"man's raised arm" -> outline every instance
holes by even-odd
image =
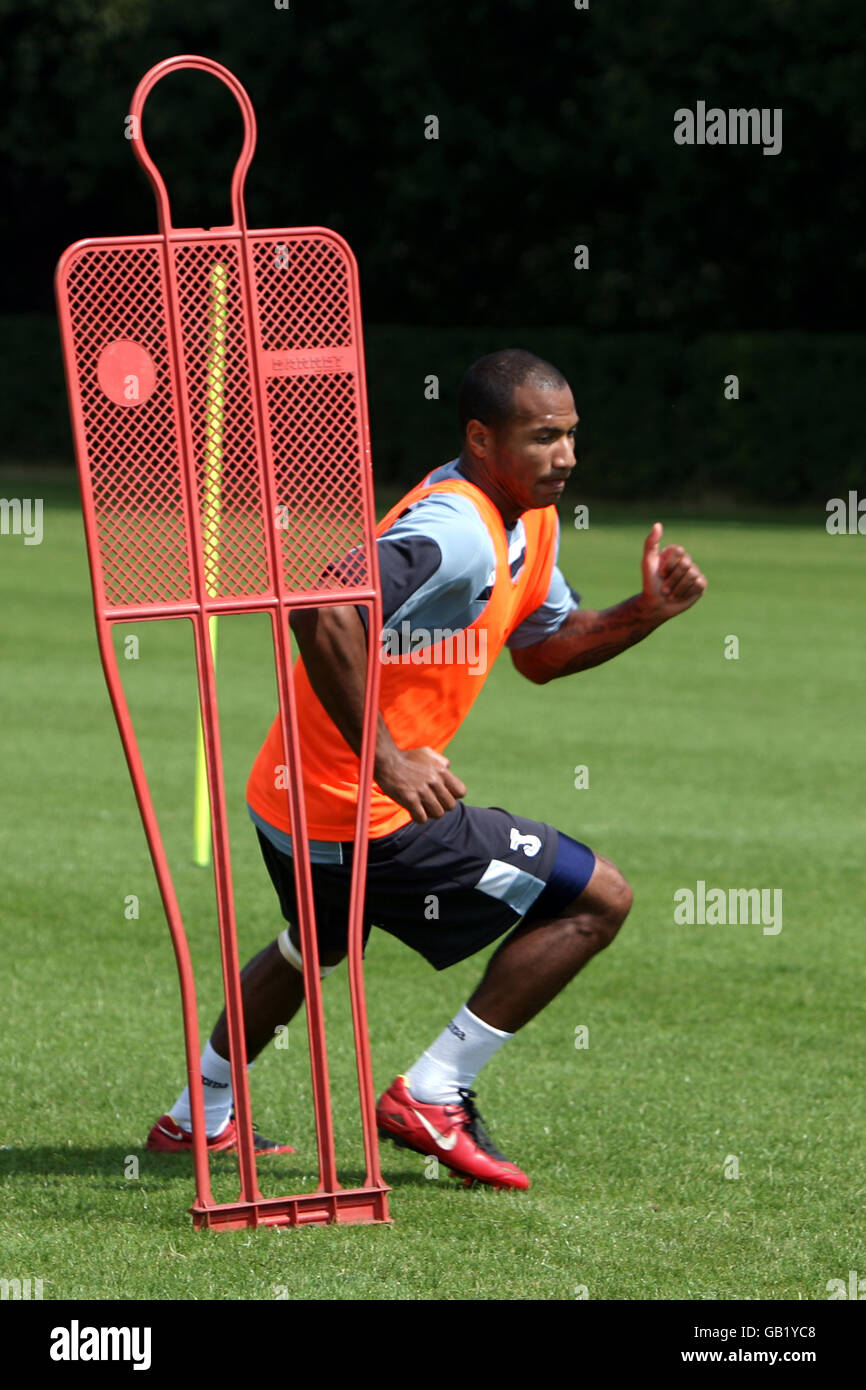
[[[661,523],[655,523],[645,543],[642,561],[643,592],[602,611],[578,610],[572,611],[557,632],[535,644],[512,651],[512,660],[517,670],[528,679],[540,684],[599,665],[643,639],[658,626],[692,606],[706,590],[706,578],[681,546],[671,545],[659,552],[658,546],[663,530]]]

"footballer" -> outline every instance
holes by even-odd
[[[530,1177],[491,1142],[475,1103],[477,1078],[488,1061],[537,1015],[618,932],[633,902],[630,886],[613,862],[564,831],[507,809],[466,805],[466,787],[445,753],[504,647],[519,673],[536,685],[576,674],[613,658],[695,604],[706,589],[706,578],[681,545],[660,546],[662,526],[656,522],[643,545],[641,591],[604,611],[586,611],[558,568],[559,524],[556,505],[575,466],[576,413],[571,390],[560,370],[524,350],[506,349],[481,358],[467,372],[458,391],[461,454],[425,477],[387,514],[377,531],[383,619],[391,656],[382,666],[364,917],[364,940],[374,925],[401,940],[440,971],[500,941],[474,991],[377,1102],[379,1134],[423,1155],[434,1155],[459,1177],[501,1188],[528,1188]],[[367,609],[335,605],[295,611],[291,622],[299,647],[296,689],[321,974],[329,974],[345,956],[367,659]],[[296,911],[292,837],[284,791],[275,786],[275,769],[286,762],[277,716],[255,762],[246,788],[249,811],[287,927],[242,971],[247,1057],[252,1060],[304,1003],[304,980]],[[201,1057],[208,1145],[215,1151],[237,1147],[225,1015],[221,1016]],[[147,1144],[160,1152],[191,1149],[191,1113],[187,1089],[153,1128]],[[257,1152],[291,1151],[256,1134]],[[424,914],[432,896],[439,915]]]

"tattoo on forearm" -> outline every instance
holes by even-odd
[[[594,667],[610,659],[646,637],[659,623],[646,616],[642,595],[637,595],[609,609],[596,612],[575,612],[558,632],[539,645],[538,662],[544,668],[548,678],[555,678]]]

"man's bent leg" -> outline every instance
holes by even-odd
[[[577,895],[552,916],[540,906],[513,931],[490,960],[485,976],[466,1005],[454,1016],[448,1026],[406,1074],[410,1091],[420,1100],[431,1103],[456,1102],[461,1089],[470,1089],[482,1068],[512,1035],[554,998],[591,957],[610,942],[631,906],[632,892],[613,863],[593,854],[590,867],[586,867],[587,847],[572,843],[581,853],[568,865],[569,850],[564,857]]]
[[[586,888],[553,919],[524,921],[503,943],[491,959],[483,978],[467,1005],[471,1012],[490,1027],[512,1035],[525,1025],[568,984],[589,960],[612,941],[632,906],[633,892],[614,864],[596,855],[596,864]]]
[[[591,957],[610,943],[631,907],[632,892],[612,862],[596,856],[584,888],[554,916],[530,916],[510,935],[494,955],[476,992],[406,1076],[398,1078],[381,1098],[377,1110],[380,1132],[401,1145],[443,1158],[457,1174],[495,1186],[529,1187],[527,1175],[494,1148],[473,1105],[475,1076],[498,1048],[558,994]]]

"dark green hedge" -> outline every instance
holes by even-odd
[[[590,498],[719,498],[787,504],[822,500],[862,486],[866,475],[861,417],[866,372],[866,335],[714,334],[687,341],[668,333],[590,334],[558,328],[497,331],[370,325],[366,337],[374,469],[380,483],[411,482],[458,451],[453,398],[464,367],[481,354],[506,346],[523,346],[554,361],[571,380],[581,421],[578,433],[579,491]],[[49,316],[0,317],[0,463],[73,461],[57,327]],[[725,400],[724,381],[732,373],[739,378],[739,400]],[[425,399],[425,378],[438,377],[439,400]]]

